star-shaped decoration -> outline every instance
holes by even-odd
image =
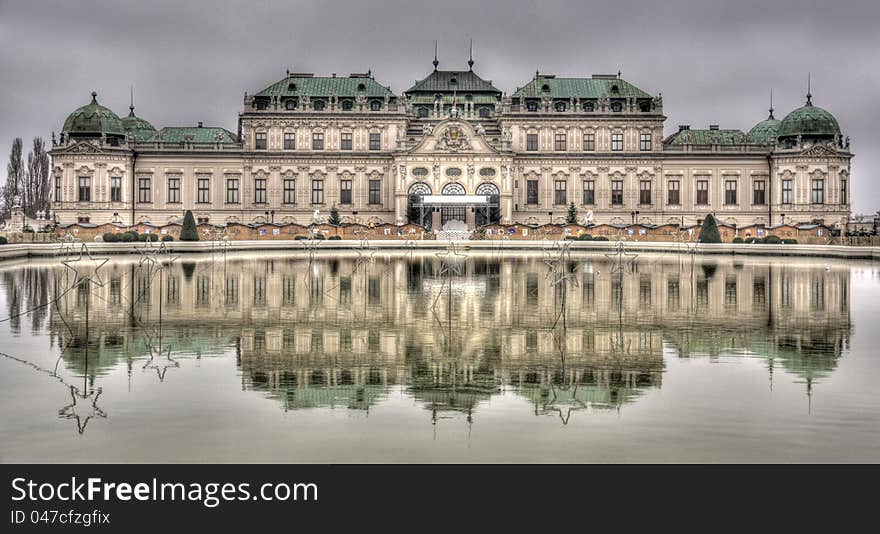
[[[636,253],[626,251],[625,245],[623,241],[618,241],[616,252],[604,255],[608,258],[611,259],[614,263],[612,267],[612,273],[622,272],[625,271],[632,272],[638,254]]]
[[[450,241],[448,246],[445,252],[439,252],[434,255],[441,259],[440,276],[447,275],[454,275],[458,276],[462,274],[461,265],[458,260],[461,258],[467,258],[466,254],[459,253],[454,242]]]
[[[79,435],[83,434],[89,421],[96,417],[103,418],[107,417],[106,413],[97,405],[98,399],[102,392],[102,388],[98,388],[90,393],[83,395],[75,386],[69,386],[72,403],[59,410],[59,417],[63,419],[68,419],[75,420]],[[84,414],[79,413],[80,408],[86,410]]]
[[[135,251],[140,254],[139,267],[143,267],[146,263],[149,267],[168,267],[180,257],[176,255],[171,255],[170,251],[164,241],[157,243],[149,240],[140,246],[135,246]]]
[[[160,381],[163,382],[168,368],[180,368],[179,362],[171,357],[171,346],[165,349],[161,347],[155,348],[149,342],[147,343],[150,357],[143,367],[144,370],[151,369],[155,370]]]
[[[66,267],[72,270],[75,274],[73,286],[77,286],[85,282],[96,285],[103,288],[104,282],[100,274],[100,269],[109,261],[108,258],[96,258],[93,256],[85,243],[81,243],[79,250],[79,255],[74,259],[67,259],[60,262]]]

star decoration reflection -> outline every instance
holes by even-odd
[[[87,394],[81,394],[78,388],[71,385],[69,389],[71,397],[71,403],[59,410],[59,417],[63,419],[74,420],[76,423],[79,435],[83,434],[89,421],[95,417],[102,418],[107,418],[106,414],[97,404],[99,398],[102,392],[102,388],[98,388]],[[85,410],[81,413],[80,414],[80,410]]]
[[[100,274],[100,269],[108,262],[108,258],[95,258],[85,243],[81,243],[79,250],[79,256],[75,259],[66,259],[61,262],[65,267],[72,270],[75,274],[73,285],[74,287],[87,282],[90,287],[93,284],[99,287],[104,287],[104,281]]]

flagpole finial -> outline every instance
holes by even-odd
[[[473,58],[473,41],[471,38],[470,43],[470,48],[468,66],[469,64],[469,70],[473,70],[474,61]]]
[[[130,85],[130,114],[134,114],[133,94],[133,85]]]
[[[438,54],[438,42],[439,41],[435,40],[435,50],[433,64],[435,72],[437,70],[439,65]]]
[[[806,97],[807,99],[806,105],[808,106],[812,106],[811,97],[812,97],[811,92],[811,73],[808,73],[808,88]]]
[[[773,114],[774,110],[773,105],[773,90],[771,87],[770,92],[770,100],[769,115],[768,119],[773,119],[775,118]]]

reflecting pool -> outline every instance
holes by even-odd
[[[553,248],[542,253],[384,252],[365,247],[351,252],[222,253],[176,256],[156,254],[40,260],[0,264],[0,462],[651,462],[880,461],[880,320],[880,264],[787,258],[773,259],[677,253],[659,254],[575,253]]]

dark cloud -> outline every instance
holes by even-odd
[[[151,1],[14,1],[0,0],[0,147],[3,158],[13,137],[47,136],[60,128],[67,113],[88,101],[91,90],[98,90],[100,101],[122,114],[127,112],[130,85],[134,86],[137,112],[157,126],[203,122],[235,129],[244,91],[253,92],[283,76],[286,69],[342,75],[371,68],[377,79],[399,93],[430,71],[434,39],[439,39],[441,68],[466,68],[468,40],[474,38],[476,71],[508,92],[527,82],[536,70],[570,76],[623,72],[623,77],[651,92],[663,92],[669,132],[682,122],[701,127],[710,123],[746,130],[766,116],[769,89],[773,88],[777,118],[803,104],[808,71],[812,73],[814,102],[835,114],[857,153],[853,167],[855,212],[880,210],[880,182],[871,170],[880,166],[875,100],[880,88],[880,40],[877,35],[880,5],[877,1],[695,1],[633,2],[444,0],[420,5],[413,0],[291,2],[273,1],[209,2]]]

